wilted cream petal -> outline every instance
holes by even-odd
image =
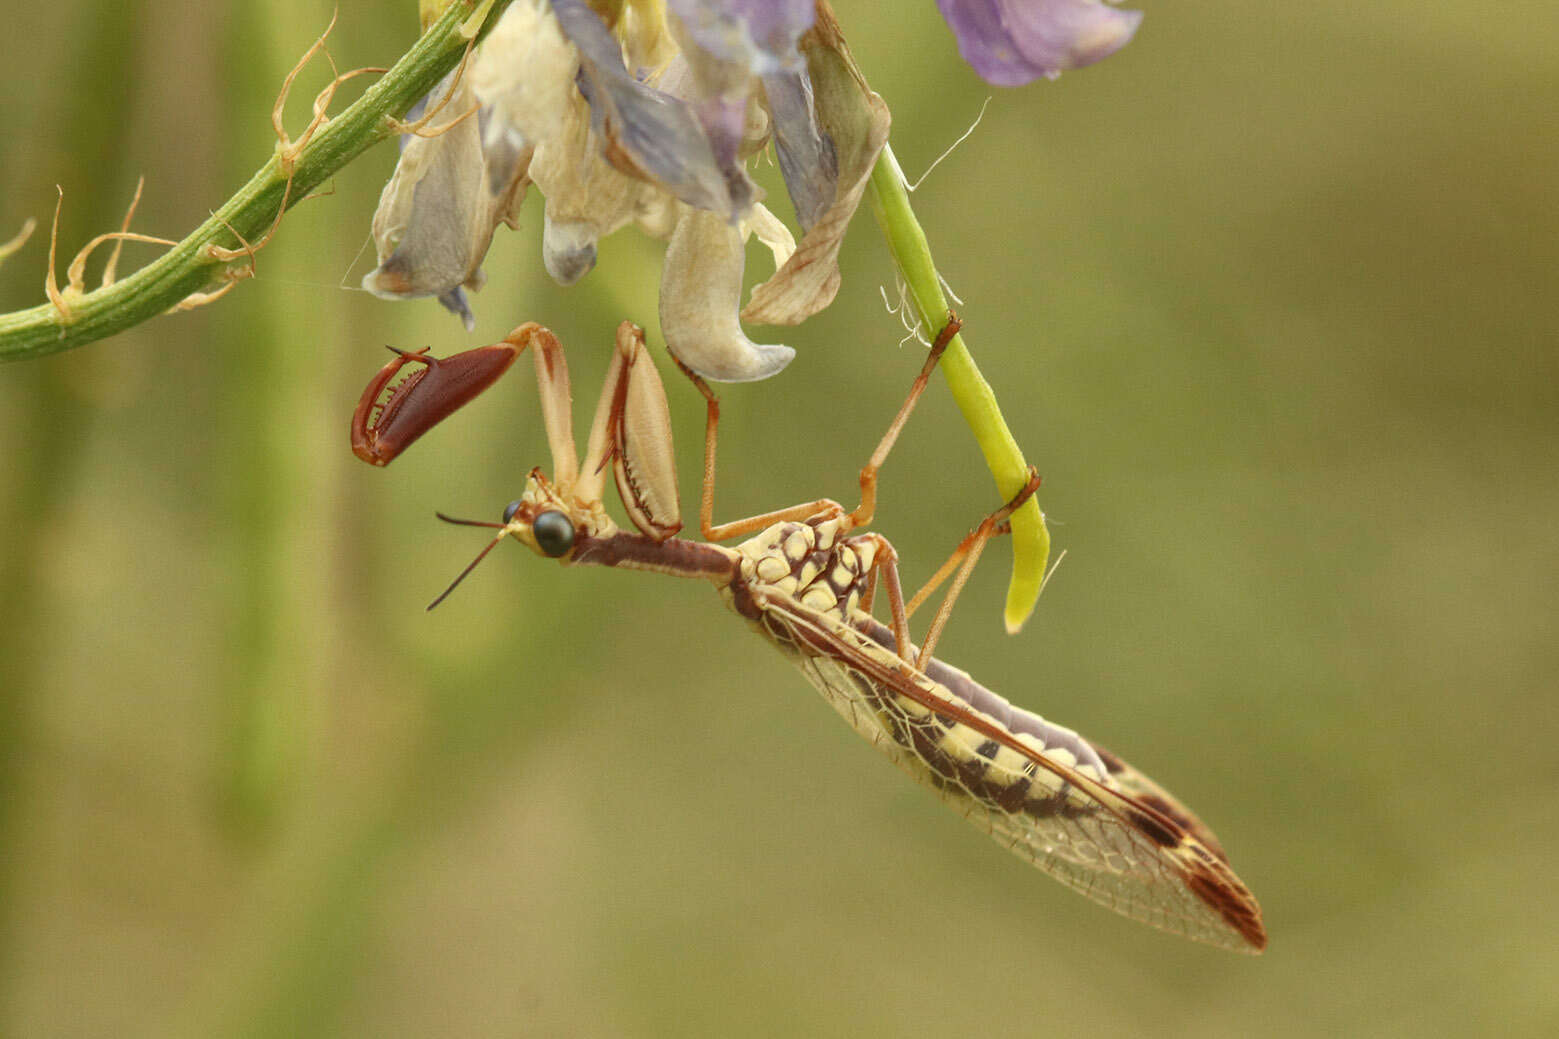
[[[595,266],[597,234],[593,226],[574,222],[557,222],[548,215],[545,219],[543,242],[543,258],[545,268],[558,284],[565,286],[574,284]]]
[[[626,66],[642,79],[653,70],[663,68],[679,54],[679,47],[670,34],[663,5],[657,0],[636,0],[625,4],[616,26],[617,31],[621,37]]]
[[[832,141],[839,171],[835,199],[805,233],[793,256],[775,276],[755,288],[741,315],[743,321],[768,324],[794,325],[829,305],[841,284],[836,260],[845,232],[865,190],[876,159],[887,140],[891,119],[885,102],[872,92],[854,63],[831,15],[820,7],[817,25],[801,39],[813,91],[819,129]]]
[[[593,266],[596,243],[626,224],[664,208],[671,197],[654,185],[623,174],[603,159],[592,131],[590,111],[583,98],[575,91],[556,135],[539,142],[529,167],[529,176],[546,198],[547,235],[544,244],[544,261],[548,270],[560,284],[571,284]]]
[[[691,369],[709,379],[725,382],[755,381],[778,373],[794,358],[794,350],[784,345],[755,344],[744,334],[737,315],[744,264],[743,233],[718,214],[687,206],[670,240],[661,279],[659,308],[663,334],[672,353]]]
[[[754,205],[747,219],[741,223],[744,236],[748,234],[756,236],[762,244],[769,248],[774,258],[776,269],[782,268],[796,250],[796,243],[788,227],[764,205],[760,203]]]
[[[673,197],[664,193],[653,193],[645,197],[646,204],[635,216],[636,225],[647,235],[661,241],[668,241],[675,230],[680,213],[681,204]]]
[[[564,35],[548,0],[518,0],[512,3],[477,51],[470,73],[473,89],[484,110],[487,144],[491,150],[497,138],[518,133],[533,145],[559,136],[570,105],[578,95],[574,82],[579,60],[577,51]]]

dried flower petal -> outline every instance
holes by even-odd
[[[547,213],[544,224],[543,249],[543,266],[557,283],[565,287],[574,284],[594,267],[597,255],[596,245],[598,238],[597,229],[592,224],[580,222],[556,221]]]
[[[1098,0],[938,0],[939,8],[957,38],[961,54],[982,78],[997,86],[1018,86],[1043,76],[1054,79],[1063,71],[1083,67],[1108,57],[1129,42],[1141,20],[1141,12],[1115,9]]]
[[[816,26],[801,40],[821,134],[832,144],[838,171],[834,195],[825,209],[815,216],[790,260],[771,279],[756,287],[740,318],[749,323],[794,325],[827,306],[837,293],[841,279],[836,260],[846,229],[863,195],[878,155],[887,141],[890,117],[886,104],[867,86],[831,16],[824,11]]]
[[[725,382],[755,381],[776,374],[794,358],[795,350],[785,345],[754,344],[743,332],[737,315],[744,264],[743,233],[720,215],[696,208],[686,207],[668,246],[660,287],[660,318],[668,349],[687,366],[707,378]]]
[[[484,130],[483,143],[491,152],[504,137],[521,137],[532,145],[558,136],[571,105],[578,97],[574,82],[578,64],[578,52],[564,35],[546,0],[516,0],[506,11],[478,50],[470,72],[474,93],[483,107]]]
[[[769,249],[774,259],[776,269],[783,267],[796,250],[796,243],[788,227],[762,204],[758,203],[753,206],[748,218],[742,223],[743,233],[757,237],[761,243]]]
[[[668,0],[667,6],[686,30],[685,51],[688,42],[717,59],[745,66],[752,75],[763,76],[798,64],[797,41],[813,24],[815,17],[815,0]]]
[[[388,299],[436,296],[471,329],[475,324],[461,287],[479,288],[483,280],[480,265],[499,221],[512,225],[526,186],[522,164],[511,160],[501,169],[495,191],[484,160],[478,120],[467,118],[435,136],[403,136],[403,149],[394,174],[383,190],[372,226],[379,266],[362,279],[364,289]],[[469,86],[461,82],[438,118],[456,119],[475,103]],[[452,73],[428,97],[433,104],[449,89]]]
[[[529,166],[529,175],[546,199],[545,211],[544,262],[550,274],[563,286],[574,283],[594,266],[596,242],[656,207],[665,194],[655,185],[628,176],[609,165],[599,153],[591,128],[591,112],[576,90],[556,133],[538,144]]]
[[[687,204],[719,213],[731,220],[741,214],[703,130],[686,103],[636,80],[624,66],[621,45],[592,10],[579,0],[553,0],[553,8],[561,27],[580,52],[579,88],[591,105],[593,129],[602,140],[607,160],[625,173],[656,184]]]
[[[760,77],[802,67],[797,41],[816,19],[814,0],[669,0],[670,28],[681,49],[681,58],[691,75],[678,83],[669,74],[660,85],[665,91],[687,100],[710,142],[716,161],[726,178],[737,213],[745,213],[757,196],[742,161],[768,143],[771,121],[757,104]]]
[[[556,281],[570,285],[594,268],[599,240],[630,222],[669,243],[661,288],[662,323],[672,349],[695,370],[722,382],[763,378],[782,369],[794,355],[786,346],[754,344],[743,334],[739,312],[745,239],[754,233],[773,253],[778,271],[756,291],[744,315],[750,320],[794,324],[827,305],[838,290],[837,252],[887,134],[888,112],[852,63],[827,5],[816,0],[514,0],[469,63],[469,83],[452,86],[451,118],[477,104],[477,115],[431,140],[410,139],[374,222],[381,266],[364,283],[382,297],[434,295],[472,327],[466,292],[483,282],[479,265],[499,219],[512,224],[525,186],[533,181],[545,197],[543,264]],[[745,164],[772,140],[803,234],[799,248],[789,229],[762,206]]]
[[[838,176],[838,161],[833,141],[818,126],[810,78],[804,68],[796,71],[783,71],[764,77],[763,82],[770,112],[774,121],[774,141],[777,160],[803,233],[814,226],[835,198]]]

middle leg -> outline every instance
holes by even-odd
[[[888,601],[892,628],[899,656],[917,670],[923,670],[931,658],[957,599],[990,537],[1008,530],[1006,522],[1013,512],[1027,502],[1040,485],[1040,476],[1031,466],[1029,479],[1014,498],[986,517],[972,533],[966,536],[948,560],[906,606],[897,566],[897,553],[886,539],[875,533],[862,536],[876,538],[878,550],[867,579],[867,590],[860,607],[869,614],[879,575]],[[916,654],[908,632],[908,616],[951,575],[953,581]]]
[[[703,378],[689,368],[673,354],[672,360],[706,400],[705,447],[700,500],[700,526],[702,536],[708,541],[718,541],[751,534],[774,523],[786,520],[803,520],[824,514],[838,515],[843,513],[843,507],[830,499],[821,499],[717,525],[713,523],[713,491],[716,463],[717,432],[719,419],[719,400]]]

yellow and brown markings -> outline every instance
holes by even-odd
[[[933,658],[923,673],[908,673],[886,626],[840,603],[855,601],[871,562],[840,560],[844,550],[871,546],[871,539],[842,538],[838,548],[821,549],[817,535],[824,524],[779,523],[739,547],[741,577],[726,590],[730,603],[793,660],[848,723],[910,774],[928,785],[1006,847],[1092,899],[1135,919],[1225,948],[1259,952],[1266,940],[1257,903],[1231,870],[1213,834],[1172,796],[1114,755],[1095,746],[1078,734],[1013,705],[955,668]]]
[[[805,522],[777,522],[735,549],[742,556],[741,573],[744,581],[796,599],[811,609],[844,619],[857,609],[878,548],[875,537],[840,537],[841,531],[848,530],[848,517],[828,517]]]

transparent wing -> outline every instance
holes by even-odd
[[[1259,952],[1267,943],[1258,903],[1231,870],[1213,834],[1172,796],[1109,752],[1002,699],[956,669],[935,660],[923,673],[911,672],[892,649],[892,636],[882,625],[861,615],[857,629],[781,594],[764,591],[760,626],[857,732],[1004,846],[1089,898],[1134,919],[1189,938],[1240,951]]]

